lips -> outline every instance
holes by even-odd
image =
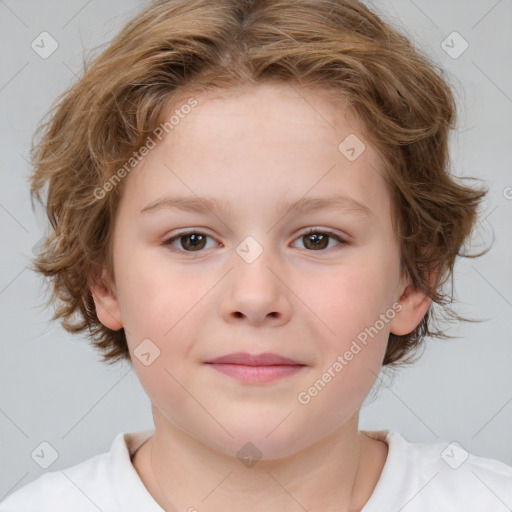
[[[301,373],[307,365],[298,361],[277,354],[269,353],[265,353],[257,355],[253,355],[246,353],[233,353],[210,360],[205,362],[214,370],[237,380],[248,385],[261,385],[274,382],[286,377]]]
[[[273,353],[264,353],[257,355],[252,355],[248,353],[243,353],[239,352],[230,354],[206,361],[207,364],[227,364],[251,366],[262,366],[285,365],[290,365],[305,366],[305,364],[295,360]]]

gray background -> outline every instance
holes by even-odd
[[[84,337],[67,334],[58,324],[50,323],[51,311],[44,309],[44,290],[40,278],[27,269],[34,245],[39,241],[47,224],[42,213],[31,209],[26,179],[29,173],[28,154],[33,130],[57,96],[75,81],[81,70],[83,52],[109,41],[115,33],[146,2],[133,0],[46,0],[0,0],[0,102],[1,106],[0,201],[1,244],[0,263],[1,363],[0,428],[2,439],[0,446],[0,499],[45,472],[30,456],[43,440],[53,445],[59,456],[47,471],[61,470],[109,449],[116,433],[153,428],[149,401],[128,364],[102,365]],[[511,38],[512,1],[389,0],[370,4],[408,34],[448,72],[459,99],[459,130],[452,139],[452,159],[457,173],[483,178],[491,189],[472,249],[477,250],[496,238],[491,252],[477,260],[460,259],[456,267],[456,293],[462,304],[457,310],[470,316],[484,318],[485,322],[452,327],[449,332],[459,337],[448,341],[429,341],[421,362],[400,372],[380,391],[375,401],[368,400],[361,413],[361,429],[397,429],[408,441],[423,442],[458,441],[467,451],[512,464],[512,274],[510,269],[512,193],[511,153],[512,97]],[[42,31],[48,31],[60,46],[48,59],[42,59],[31,47],[31,43]],[[460,32],[470,47],[456,60],[448,55],[440,45],[452,31]]]

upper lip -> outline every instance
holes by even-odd
[[[304,363],[272,353],[264,353],[255,355],[239,352],[230,354],[206,361],[206,363],[227,364],[235,364],[251,366],[285,365],[304,365]]]

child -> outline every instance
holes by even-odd
[[[130,360],[152,404],[155,430],[118,434],[109,451],[65,470],[49,472],[4,499],[1,511],[251,511],[499,511],[512,506],[512,468],[498,461],[470,455],[457,445],[408,443],[397,431],[358,431],[358,413],[382,366],[392,368],[412,361],[425,337],[444,335],[432,325],[431,308],[434,302],[457,319],[441,286],[453,275],[454,262],[475,224],[484,191],[466,187],[448,173],[448,135],[455,122],[455,104],[449,87],[431,61],[415,51],[409,41],[356,0],[162,0],[151,3],[121,31],[59,102],[34,153],[33,197],[44,197],[53,230],[35,263],[37,270],[52,280],[57,317],[71,333],[87,330],[106,361]]]

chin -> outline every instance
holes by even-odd
[[[221,438],[211,436],[207,439],[206,443],[219,452],[226,455],[239,458],[241,462],[256,460],[275,460],[287,458],[299,452],[315,442],[315,440],[305,436],[303,431],[291,422],[285,428],[284,423],[279,425],[283,418],[275,422],[255,421],[249,425],[245,421],[243,425],[224,425],[233,437],[224,432]]]

